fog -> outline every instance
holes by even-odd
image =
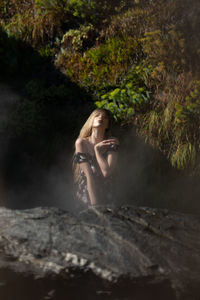
[[[198,178],[193,177],[171,167],[170,163],[159,150],[154,149],[141,138],[137,136],[134,129],[127,130],[122,139],[119,160],[119,168],[117,171],[117,192],[118,204],[128,204],[132,205],[165,208],[182,212],[195,213],[200,213],[200,205],[198,200],[199,196],[199,189]]]
[[[107,204],[116,206],[123,205],[128,205],[145,206],[167,208],[174,210],[185,212],[200,213],[198,178],[192,178],[172,168],[166,158],[158,151],[152,148],[136,135],[135,130],[130,128],[123,128],[115,127],[113,134],[120,139],[120,146],[117,166],[113,176],[113,186],[114,202]],[[19,141],[5,136],[1,140],[0,156],[1,166],[0,190],[1,194],[1,204],[11,208],[22,209],[40,206],[53,206],[68,210],[74,210],[76,206],[75,187],[73,181],[72,160],[74,149],[74,141],[68,141],[63,149],[60,149],[59,156],[53,163],[48,166],[42,166],[37,160],[26,153],[21,153],[20,150],[21,145]],[[7,86],[1,84],[0,89],[1,101],[0,105],[1,113],[1,129],[10,115],[15,104],[19,100],[19,96],[15,93]]]

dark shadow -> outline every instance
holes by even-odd
[[[152,283],[150,279],[142,279],[136,281],[124,278],[119,280],[117,283],[110,283],[102,280],[90,272],[85,273],[83,272],[74,272],[70,269],[69,278],[59,276],[55,277],[49,276],[43,279],[34,279],[34,276],[29,274],[25,275],[11,271],[7,269],[2,269],[0,275],[0,296],[5,300],[18,300],[20,295],[21,300],[31,299],[44,300],[42,299],[57,300],[66,300],[64,299],[75,300],[83,299],[92,300],[139,300],[175,300],[177,299],[169,281],[165,280],[156,283]]]
[[[71,160],[74,140],[78,133],[79,128],[93,107],[93,103],[90,95],[83,89],[71,81],[54,66],[51,57],[43,57],[29,45],[12,37],[8,37],[6,33],[0,28],[0,49],[1,53],[0,60],[0,98],[1,102],[0,135],[1,148],[0,151],[1,173],[1,194],[6,206],[14,208],[26,208],[35,206],[54,205],[59,205],[64,201],[67,209],[67,201],[69,201],[71,191],[69,182],[72,176],[66,173],[71,167]],[[59,196],[62,200],[58,200]]]

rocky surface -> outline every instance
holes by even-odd
[[[136,299],[164,299],[168,300],[179,299],[200,299],[200,216],[183,214],[162,209],[127,207],[114,208],[108,207],[96,207],[77,213],[71,213],[55,208],[37,208],[26,210],[11,210],[4,208],[0,208],[0,280],[5,279],[5,283],[0,284],[0,296],[3,285],[5,294],[6,279],[14,276],[14,281],[25,282],[29,278],[37,283],[48,279],[54,289],[49,291],[47,296],[40,299],[62,299],[61,295],[56,298],[56,285],[62,282],[63,286],[57,289],[61,291],[68,282],[68,287],[73,287],[73,292],[78,289],[83,292],[91,290],[95,291],[96,299],[133,299],[133,293]],[[80,299],[80,295],[72,297],[67,299]],[[146,297],[143,290],[147,291]],[[93,294],[91,299],[95,299]]]

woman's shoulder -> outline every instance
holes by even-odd
[[[85,143],[85,138],[82,138],[81,137],[77,138],[77,140],[75,141],[75,145],[80,145]]]
[[[88,139],[79,137],[75,142],[75,146],[76,150],[82,152],[86,151],[87,147],[87,140]]]

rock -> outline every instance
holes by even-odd
[[[88,278],[92,280],[97,299],[111,299],[114,290],[123,290],[123,297],[119,298],[119,292],[117,299],[132,299],[131,294],[137,290],[139,296],[133,299],[148,299],[141,296],[145,288],[148,292],[154,288],[154,297],[149,299],[197,299],[200,295],[198,287],[200,283],[200,217],[166,210],[141,207],[122,207],[118,208],[106,207],[96,207],[77,213],[71,213],[55,208],[37,208],[26,210],[11,210],[4,208],[0,208],[0,271],[13,272],[19,278],[24,275],[31,276],[36,280],[43,280],[50,278],[64,282],[79,283]],[[44,298],[54,299],[55,291],[53,286]],[[155,294],[156,290],[163,294],[156,298]]]

